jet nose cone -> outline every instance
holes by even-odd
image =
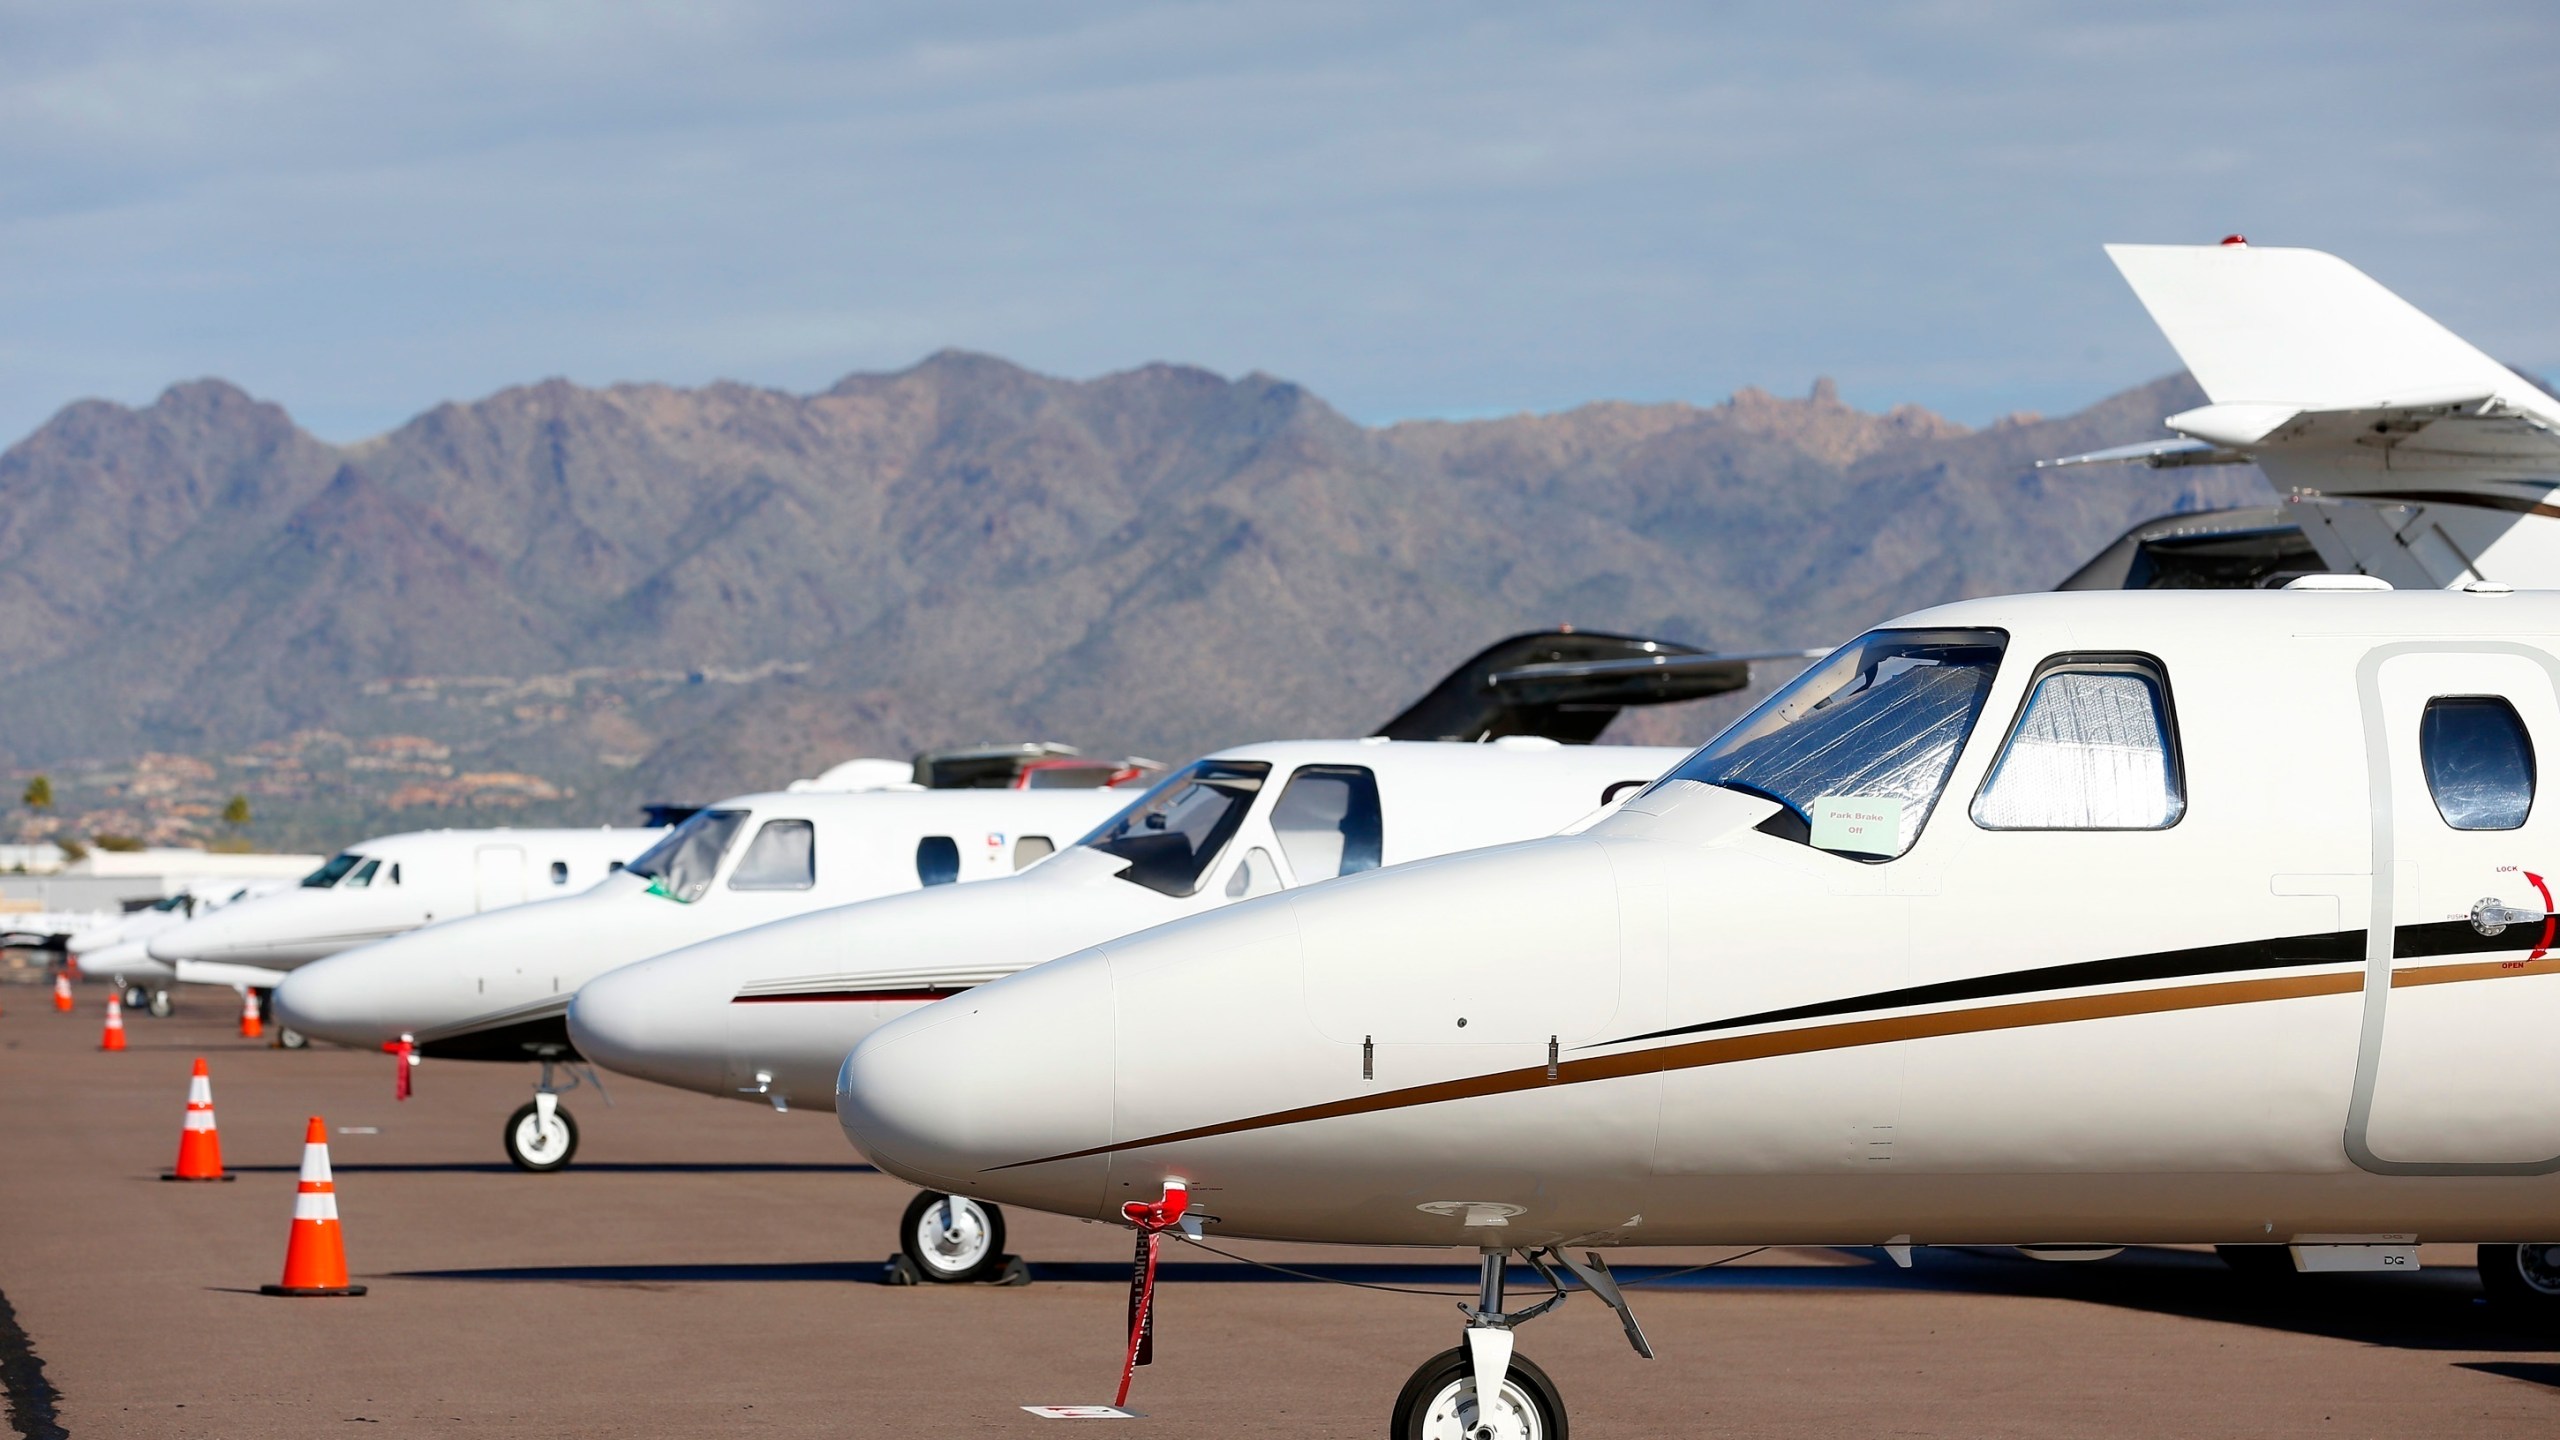
[[[845,1059],[837,1084],[837,1112],[849,1139],[884,1169],[920,1185],[1068,1214],[1103,1215],[1108,1156],[1087,1153],[1111,1143],[1115,1059],[1112,980],[1106,955],[1089,951],[979,987],[896,1020],[860,1042]]]
[[[673,1086],[716,1093],[727,1093],[728,994],[713,964],[694,963],[697,953],[710,947],[697,947],[611,971],[582,986],[571,1003],[567,1021],[572,1041],[582,1055],[618,1073]]]
[[[373,1034],[382,1005],[366,982],[362,967],[323,960],[292,971],[271,996],[276,1023],[302,1034],[342,1044],[368,1047],[396,1037]]]

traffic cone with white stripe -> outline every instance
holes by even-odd
[[[251,987],[243,987],[244,1007],[240,1021],[239,1035],[243,1038],[262,1038],[263,1028],[257,991]]]
[[[120,1052],[127,1049],[120,1000],[112,995],[108,1000],[100,1049],[104,1051]]]
[[[231,1181],[236,1178],[223,1170],[217,1126],[210,1094],[209,1073],[205,1060],[199,1057],[194,1063],[177,1161],[174,1171],[160,1177],[166,1181]]]
[[[53,998],[53,1007],[57,1012],[68,1013],[74,1009],[74,997],[70,981],[67,973],[57,973],[54,983]]]
[[[367,1292],[365,1286],[349,1284],[323,1119],[315,1115],[309,1120],[290,1240],[281,1283],[261,1286],[261,1294],[289,1296],[361,1296]]]

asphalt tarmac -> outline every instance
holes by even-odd
[[[569,1096],[583,1139],[569,1171],[535,1177],[505,1163],[497,1130],[530,1090],[532,1068],[427,1061],[411,1101],[395,1102],[390,1057],[329,1050],[286,1052],[237,1038],[227,992],[192,992],[173,1019],[131,1018],[124,1054],[97,1050],[105,991],[90,984],[70,1017],[51,1013],[43,990],[0,989],[0,1373],[18,1432],[38,1436],[347,1436],[360,1433],[515,1435],[1038,1435],[1063,1424],[1181,1435],[1377,1435],[1408,1372],[1458,1339],[1453,1300],[1293,1280],[1193,1251],[1172,1251],[1162,1287],[1156,1364],[1137,1374],[1134,1422],[1058,1422],[1024,1414],[1023,1404],[1107,1401],[1117,1380],[1130,1244],[1125,1231],[1013,1214],[1010,1246],[1035,1263],[1030,1287],[891,1288],[875,1283],[908,1189],[861,1166],[827,1114],[790,1114],[608,1078],[612,1108],[589,1090]],[[2241,1281],[2207,1254],[2162,1249],[2067,1265],[1996,1252],[1924,1250],[1908,1272],[1870,1252],[1772,1251],[1635,1295],[1660,1360],[1634,1357],[1610,1313],[1584,1295],[1520,1331],[1520,1346],[1558,1381],[1583,1439],[1675,1435],[2550,1435],[2560,1428],[2560,1338],[2507,1325],[2481,1304],[2467,1249],[2443,1246],[2422,1275]],[[256,1293],[280,1275],[306,1116],[328,1122],[356,1299],[280,1299]],[[1337,1279],[1458,1291],[1473,1267],[1448,1253],[1253,1248],[1255,1254]],[[160,1184],[175,1155],[191,1058],[209,1059],[230,1185]],[[1637,1263],[1694,1264],[1732,1252],[1646,1252]]]

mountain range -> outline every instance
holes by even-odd
[[[804,396],[742,385],[582,387],[556,379],[430,410],[385,436],[339,447],[304,433],[283,410],[216,379],[176,385],[146,407],[76,402],[0,456],[0,768],[100,776],[92,801],[129,803],[140,757],[202,757],[261,796],[260,840],[329,843],[319,832],[477,819],[622,818],[641,799],[700,799],[781,783],[852,755],[1031,737],[1172,759],[1253,737],[1364,734],[1473,650],[1508,632],[1569,622],[1736,650],[1825,645],[1893,612],[1961,596],[2048,587],[2137,519],[2264,497],[2254,470],[2037,472],[2035,460],[2160,435],[2159,417],[2200,401],[2183,374],[2131,389],[2065,418],[2015,417],[1972,431],[1915,407],[1862,413],[1821,381],[1802,399],[1746,390],[1717,405],[1597,403],[1555,414],[1363,427],[1290,382],[1162,364],[1084,381],[1047,377],[985,355],[948,352]],[[1700,740],[1743,702],[1732,699],[1622,718],[1610,739]]]

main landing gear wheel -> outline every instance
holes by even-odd
[[[546,1118],[539,1103],[528,1101],[510,1116],[503,1131],[505,1148],[510,1160],[522,1170],[547,1174],[565,1167],[574,1156],[578,1142],[578,1130],[568,1110],[553,1105]]]
[[[922,1278],[936,1283],[964,1283],[986,1278],[1004,1262],[1005,1223],[1000,1208],[965,1197],[927,1192],[917,1194],[907,1206],[899,1228],[901,1250]]]
[[[147,1012],[153,1017],[166,1018],[173,1014],[174,1004],[171,992],[165,989],[151,991],[147,1003]]]
[[[2480,1245],[2477,1251],[2478,1270],[2487,1300],[2504,1315],[2541,1324],[2560,1324],[2560,1244],[2528,1244],[2524,1245]]]
[[[1488,1414],[1479,1404],[1467,1349],[1458,1346],[1426,1361],[1407,1382],[1396,1401],[1390,1433],[1394,1440],[1569,1440],[1566,1413],[1555,1383],[1537,1365],[1515,1352]]]
[[[129,984],[124,987],[121,999],[122,1006],[128,1011],[141,1011],[150,1003],[150,994],[145,987],[135,984]]]
[[[288,1027],[279,1030],[277,1034],[277,1044],[282,1048],[289,1050],[297,1050],[308,1048],[308,1038],[299,1032]]]

